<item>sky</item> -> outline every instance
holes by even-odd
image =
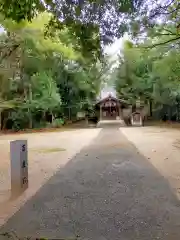
[[[117,64],[118,62],[118,55],[121,54],[121,51],[123,47],[123,43],[125,40],[129,40],[129,38],[127,34],[125,36],[121,38],[116,40],[113,44],[110,45],[105,47],[104,51],[110,58],[110,62],[111,60],[115,60],[117,59]],[[100,98],[104,98],[106,97],[110,94],[115,97],[116,97],[116,92],[113,86],[113,83],[112,86],[106,84],[101,91],[100,96]],[[115,62],[114,67],[116,66],[116,60]]]
[[[114,43],[105,47],[104,52],[109,55],[112,60],[117,59],[118,57],[118,53],[119,55],[123,47],[123,43],[125,40],[129,40],[129,38],[127,34],[125,34],[124,37],[121,38],[116,40],[115,41]]]
[[[123,38],[119,38],[121,39],[118,39],[113,43],[110,45],[106,46],[104,50],[106,54],[111,55],[109,56],[113,55],[111,56],[116,56],[122,47],[123,43]]]

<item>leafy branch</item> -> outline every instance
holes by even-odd
[[[176,41],[180,39],[180,36],[177,36],[179,37],[169,39],[165,41],[154,44],[153,44],[149,46],[141,47],[144,48],[151,48],[151,49],[156,47],[159,46],[164,45],[168,43],[170,43]]]
[[[3,60],[11,56],[17,49],[20,45],[20,42],[18,45],[17,43],[15,44],[9,49],[7,50],[9,51],[5,51],[0,57],[0,65],[3,61]],[[1,47],[0,49],[1,51]]]

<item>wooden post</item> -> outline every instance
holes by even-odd
[[[68,105],[68,114],[69,122],[71,120],[71,116],[70,107]]]
[[[27,140],[15,140],[17,141],[13,141],[10,143],[10,147],[11,167],[11,192],[12,196],[18,196],[28,188],[28,167],[27,148]]]

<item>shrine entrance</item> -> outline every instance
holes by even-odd
[[[100,107],[101,109],[100,108],[101,119],[116,119],[120,114],[120,112],[119,107],[117,103],[111,100],[112,101],[108,101],[101,105]]]
[[[98,112],[99,112],[99,119],[102,120],[112,120],[121,119],[122,117],[122,112],[123,102],[120,100],[110,95],[109,96],[103,99],[102,99],[96,104]]]

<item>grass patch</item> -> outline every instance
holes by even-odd
[[[57,152],[66,151],[66,149],[62,148],[43,148],[39,149],[33,150],[39,153],[50,153]]]

